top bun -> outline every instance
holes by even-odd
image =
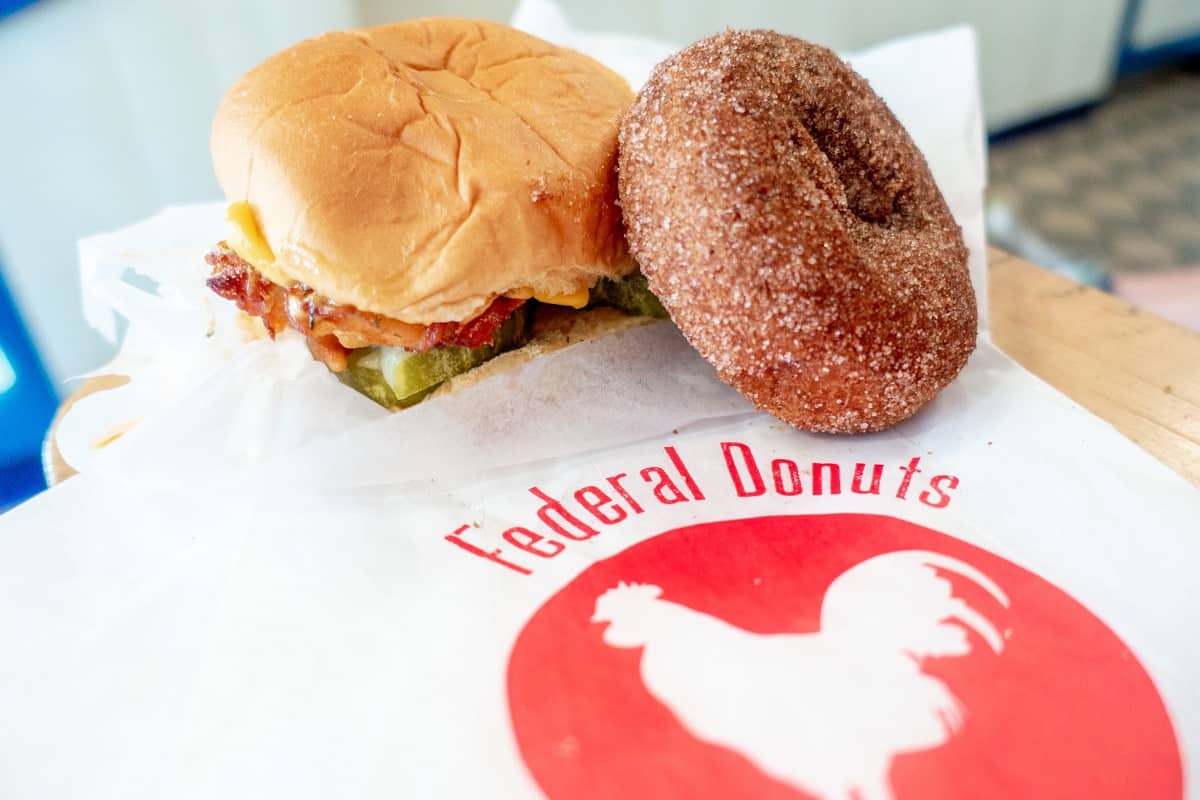
[[[307,285],[330,300],[419,325],[469,319],[498,295],[518,288],[554,295],[586,289],[600,276],[616,277],[633,271],[616,202],[616,139],[619,120],[634,98],[624,80],[592,59],[497,23],[436,18],[319,36],[274,55],[241,78],[222,99],[212,127],[212,153],[216,177],[230,201],[248,201],[275,256],[273,273]]]

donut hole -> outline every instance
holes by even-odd
[[[830,197],[842,200],[849,213],[860,221],[878,226],[906,225],[909,221],[906,209],[912,205],[904,200],[911,188],[902,177],[895,155],[901,145],[894,132],[898,124],[884,105],[871,95],[866,82],[846,70],[808,69],[802,74],[779,76],[781,94],[790,98],[786,114],[790,128],[793,124],[804,132],[798,137],[792,132],[793,144],[803,152],[810,143],[821,154],[820,165],[809,163],[813,172],[834,175],[841,191]],[[829,64],[843,65],[833,53],[824,52]],[[823,180],[818,179],[817,184],[830,193]]]
[[[872,164],[869,152],[862,152],[861,142],[843,133],[850,121],[837,119],[830,125],[807,125],[806,129],[831,169],[835,172],[848,210],[856,219],[874,225],[889,226],[897,222],[899,193],[894,176],[876,164]],[[827,119],[820,122],[831,122]]]
[[[780,137],[793,161],[796,175],[812,182],[818,190],[827,196],[839,212],[859,222],[878,227],[893,227],[901,216],[900,192],[893,177],[867,165],[866,160],[848,146],[843,136],[825,126],[812,124],[811,115],[801,110],[780,120],[786,129],[785,135]]]
[[[828,196],[836,209],[849,209],[853,213],[842,177],[830,155],[799,119],[788,119],[784,122],[789,127],[788,140],[792,153],[797,160],[798,171],[814,183],[818,190]]]

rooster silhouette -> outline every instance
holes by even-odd
[[[928,750],[944,744],[962,728],[966,709],[942,681],[921,671],[922,658],[962,656],[972,651],[968,631],[974,632],[998,655],[1006,640],[988,618],[952,594],[952,585],[937,570],[959,574],[981,587],[1005,608],[1009,597],[987,575],[956,559],[926,551],[897,551],[870,558],[840,574],[825,591],[818,632],[805,634],[756,634],[689,607],[661,599],[660,586],[622,583],[598,596],[592,623],[609,623],[602,636],[607,645],[622,648],[643,647],[639,673],[648,692],[667,707],[695,738],[739,751],[767,775],[826,800],[889,800],[894,796],[889,777],[892,760],[899,754]]]

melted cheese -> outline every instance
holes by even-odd
[[[252,206],[248,202],[240,201],[232,204],[228,207],[226,216],[230,226],[230,232],[226,244],[265,277],[278,285],[287,286],[292,282],[274,268],[275,256],[272,249],[261,232]]]
[[[240,201],[231,204],[227,210],[227,220],[231,223],[232,234],[227,243],[240,256],[249,263],[257,268],[264,263],[271,266],[275,259],[273,252],[260,231],[253,209],[248,202]]]
[[[535,291],[531,288],[525,287],[508,291],[505,296],[515,299],[534,299],[543,303],[565,306],[577,309],[583,308],[588,304],[590,295],[589,289],[585,288],[573,292],[553,295]]]

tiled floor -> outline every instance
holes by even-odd
[[[1075,275],[1111,276],[1112,290],[1149,309],[1200,330],[1200,72],[1179,69],[1159,72],[1121,82],[1108,100],[1084,116],[994,145],[990,153],[990,232],[1000,245],[1023,251],[1030,259]]]

